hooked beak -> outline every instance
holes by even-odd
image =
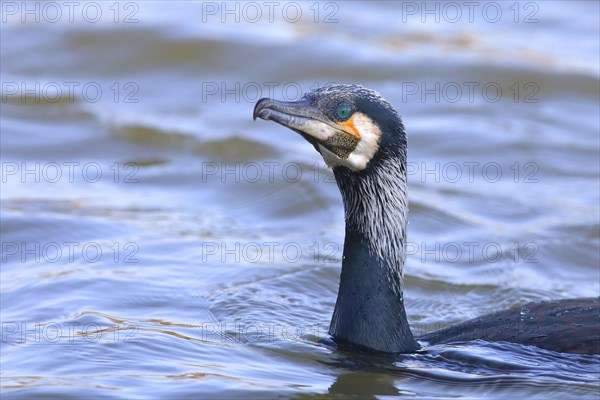
[[[308,141],[322,154],[321,146],[334,151],[340,147],[340,142],[347,144],[348,149],[338,149],[344,154],[351,152],[354,148],[358,139],[354,140],[350,139],[350,144],[348,138],[354,138],[355,134],[349,128],[332,121],[327,117],[317,108],[312,105],[309,100],[304,98],[297,101],[286,102],[265,98],[261,98],[254,107],[253,119],[260,118],[266,120],[270,120],[293,130],[301,135]],[[343,136],[347,140],[340,140]]]

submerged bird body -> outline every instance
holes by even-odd
[[[584,354],[600,354],[600,301],[596,298],[584,298],[582,299],[568,299],[555,301],[531,303],[490,314],[439,330],[420,337],[419,340],[433,344],[475,340],[480,339],[488,341],[503,341],[535,346],[546,349],[560,352]]]
[[[406,256],[406,229],[408,208],[406,166],[406,133],[400,117],[393,107],[377,93],[357,85],[333,85],[310,92],[297,102],[283,102],[262,98],[255,106],[254,117],[272,120],[297,132],[310,142],[333,170],[344,204],[346,227],[340,287],[330,327],[330,333],[337,342],[347,342],[374,350],[390,353],[412,353],[420,347],[411,332],[405,312],[403,294],[403,268]],[[556,351],[596,354],[600,352],[600,299],[594,298],[531,304],[473,320],[426,335],[419,339],[430,344],[479,339],[530,344]]]

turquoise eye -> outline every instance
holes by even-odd
[[[336,110],[336,115],[339,120],[344,121],[348,119],[350,117],[351,113],[351,107],[349,104],[345,103],[340,103],[342,104],[339,104]]]

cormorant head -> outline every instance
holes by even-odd
[[[358,85],[331,85],[308,92],[298,101],[284,102],[266,98],[260,99],[255,106],[253,117],[274,121],[295,131],[309,141],[322,156],[327,164],[332,167],[346,167],[353,171],[361,171],[367,168],[368,163],[382,153],[399,151],[404,154],[406,143],[404,128],[400,117],[394,109],[379,93]],[[379,151],[385,147],[387,151]]]
[[[329,332],[337,342],[347,342],[384,352],[412,352],[419,348],[410,331],[404,308],[402,293],[402,270],[406,255],[407,194],[406,189],[406,135],[399,114],[377,92],[355,85],[332,85],[309,92],[298,101],[284,102],[264,98],[257,102],[253,116],[274,121],[297,132],[313,145],[333,171],[344,202],[346,229],[339,293]]]

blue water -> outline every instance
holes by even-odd
[[[452,6],[434,2],[283,2],[275,4],[271,21],[266,3],[219,3],[142,1],[79,3],[71,16],[65,3],[49,6],[2,2],[0,79],[2,83],[1,118],[1,376],[2,397],[189,398],[359,397],[476,398],[598,398],[600,359],[596,356],[562,354],[514,344],[475,342],[430,346],[417,354],[397,356],[366,355],[335,349],[327,333],[339,281],[344,224],[340,194],[321,158],[301,137],[274,124],[251,120],[254,103],[263,95],[287,100],[328,82],[359,83],[380,91],[401,113],[409,135],[409,257],[405,270],[405,300],[411,327],[416,334],[531,301],[600,295],[600,139],[599,2],[502,2]]]

